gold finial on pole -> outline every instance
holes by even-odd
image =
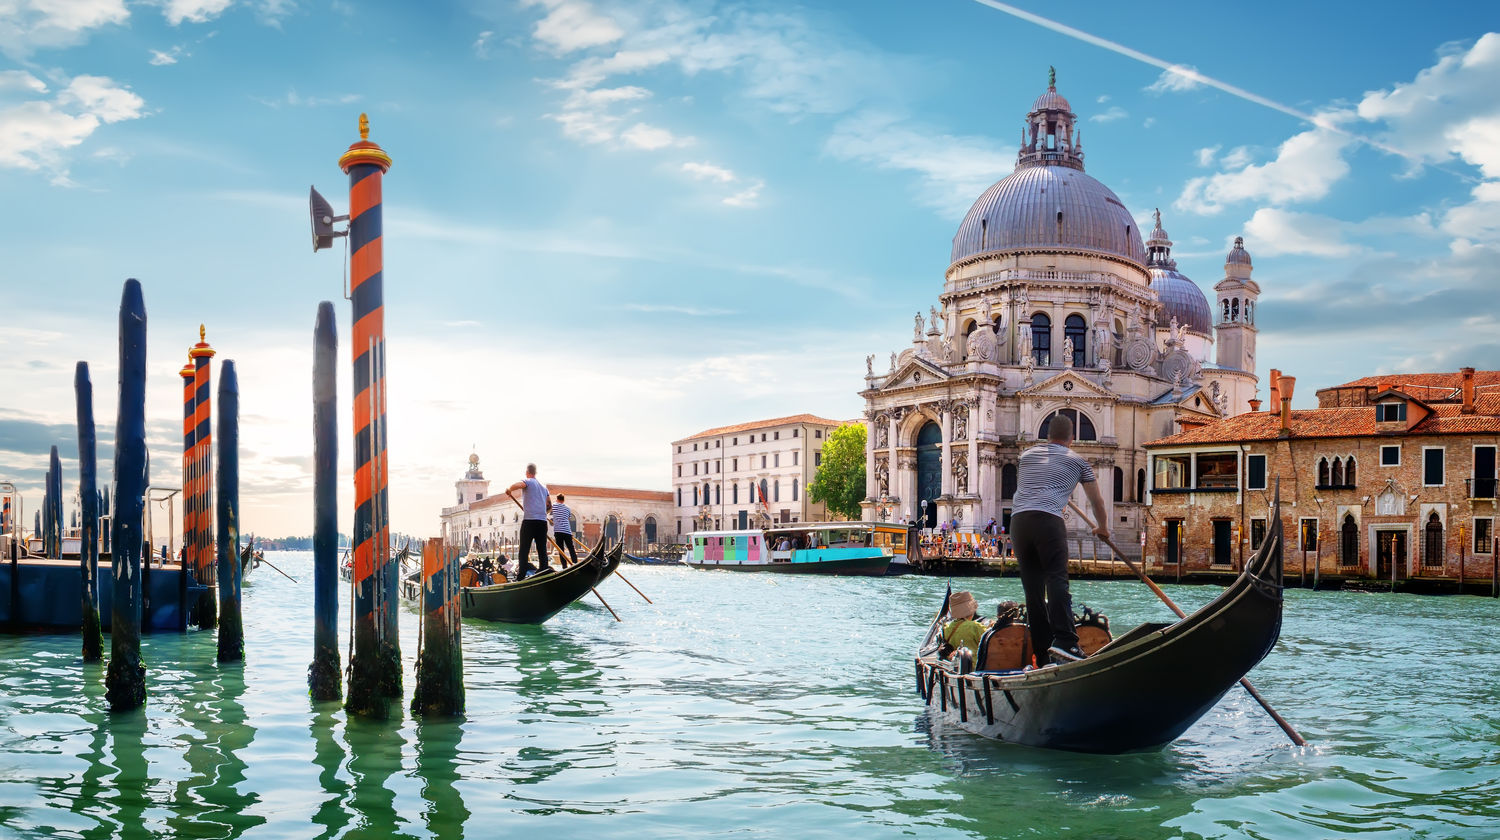
[[[359,133],[362,140],[368,140],[369,130],[369,121],[366,113],[361,113],[359,119]]]

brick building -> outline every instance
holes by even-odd
[[[1197,426],[1147,444],[1152,479],[1147,490],[1150,518],[1145,554],[1150,562],[1186,572],[1238,570],[1266,533],[1270,506],[1280,479],[1287,574],[1340,578],[1491,580],[1496,556],[1496,449],[1500,442],[1500,371],[1477,372],[1468,367],[1458,372],[1369,377],[1318,391],[1319,409],[1290,410],[1295,380],[1272,371],[1270,408]]]

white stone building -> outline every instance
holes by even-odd
[[[674,536],[681,537],[695,530],[746,528],[769,523],[822,521],[827,518],[825,505],[808,501],[805,488],[812,482],[821,463],[821,448],[827,437],[842,421],[803,414],[709,429],[672,443],[672,464]]]
[[[539,476],[554,498],[561,492],[574,516],[574,530],[589,546],[606,536],[611,542],[623,540],[631,553],[647,553],[654,546],[675,541],[668,530],[672,515],[672,495],[665,491],[645,490],[548,483],[545,476]],[[513,555],[519,540],[521,509],[502,491],[490,496],[489,482],[480,471],[478,454],[471,454],[465,475],[456,482],[457,504],[442,509],[441,520],[451,545],[467,547],[470,551],[497,550]],[[519,478],[502,482],[506,488]]]
[[[1256,389],[1254,308],[1260,288],[1250,279],[1251,261],[1239,238],[1226,258],[1224,279],[1215,286],[1220,306],[1211,308],[1199,287],[1178,271],[1160,217],[1144,244],[1134,217],[1108,187],[1084,173],[1084,156],[1073,112],[1052,83],[1027,114],[1015,171],[980,195],[957,231],[941,293],[925,319],[918,313],[910,346],[891,354],[888,370],[879,373],[869,356],[864,391],[868,434],[866,519],[903,520],[931,509],[939,522],[956,518],[961,528],[980,528],[991,517],[1007,521],[1020,451],[1043,437],[1050,419],[1060,413],[1073,419],[1078,439],[1074,449],[1094,463],[1115,530],[1133,535],[1142,527],[1147,461],[1142,443],[1178,432],[1182,420],[1203,422],[1251,410]]]

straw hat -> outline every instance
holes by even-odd
[[[950,601],[949,613],[955,620],[960,619],[971,618],[977,613],[977,601],[971,593],[966,591],[954,592]]]

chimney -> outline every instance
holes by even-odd
[[[1291,418],[1291,406],[1296,378],[1289,376],[1278,376],[1277,382],[1280,393],[1280,434],[1288,438],[1291,434],[1290,422]]]
[[[1471,367],[1465,367],[1461,369],[1462,381],[1462,414],[1475,414],[1474,397],[1474,377],[1475,369]]]
[[[1279,410],[1280,402],[1280,398],[1279,381],[1281,377],[1281,372],[1277,369],[1271,369],[1269,377],[1269,403],[1268,410],[1274,411]]]

